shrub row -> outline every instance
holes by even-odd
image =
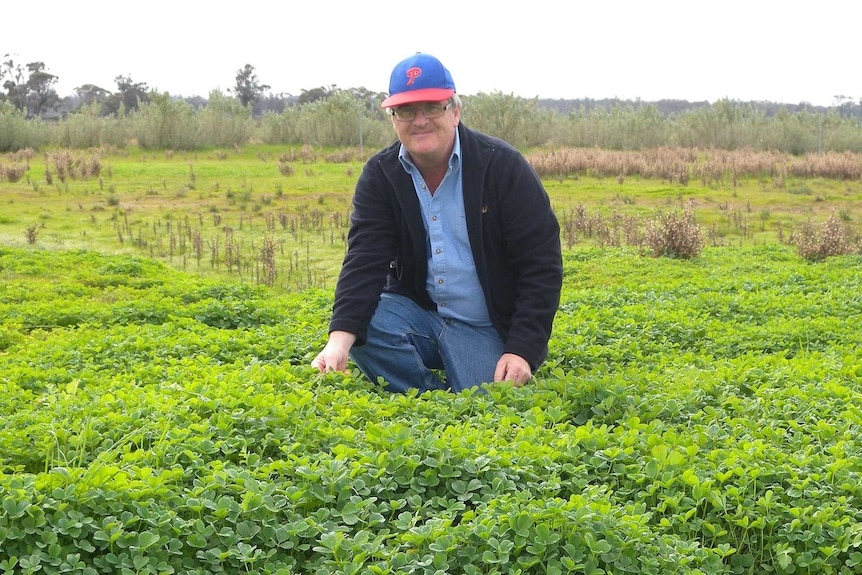
[[[840,108],[814,110],[796,106],[796,110],[725,100],[672,113],[660,111],[658,104],[613,102],[602,105],[584,105],[565,111],[554,109],[550,103],[500,93],[463,95],[464,107],[462,117],[466,124],[503,139],[522,149],[542,146],[621,150],[643,150],[667,147],[732,150],[750,149],[804,155],[823,151],[862,153],[862,142],[857,119]],[[379,107],[383,95],[367,93],[363,91],[333,90],[328,97],[284,108],[281,113],[268,113],[257,119],[236,99],[215,90],[210,93],[206,107],[196,108],[186,101],[153,92],[146,103],[133,113],[103,116],[98,105],[87,106],[57,121],[28,120],[9,103],[0,103],[0,152],[47,146],[96,147],[103,145],[125,146],[132,140],[149,149],[196,149],[242,146],[253,141],[294,145],[383,147],[394,138],[389,119]]]

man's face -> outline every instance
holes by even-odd
[[[438,102],[421,102],[395,107],[392,119],[394,127],[400,141],[408,151],[413,161],[420,165],[434,165],[447,162],[454,145],[455,131],[460,120],[460,111],[448,99]]]

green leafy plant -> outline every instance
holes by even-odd
[[[332,292],[277,293],[261,286],[196,278],[146,258],[0,247],[0,393],[0,569],[6,572],[159,573],[656,573],[853,573],[861,562],[862,520],[856,502],[860,493],[860,337],[853,319],[859,315],[859,255],[834,256],[813,267],[786,246],[706,249],[696,260],[640,258],[624,249],[585,248],[566,252],[566,282],[547,361],[528,386],[486,385],[485,393],[389,395],[354,372],[318,374],[308,364],[324,340]]]

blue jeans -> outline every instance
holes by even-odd
[[[407,297],[393,294],[383,294],[369,326],[366,344],[351,348],[350,356],[359,369],[373,382],[382,377],[388,391],[403,393],[414,387],[421,392],[448,388],[456,392],[488,382],[492,382],[497,363],[503,353],[504,344],[494,327],[476,327],[454,319],[440,317],[435,310],[425,310]],[[445,383],[438,375],[439,370],[445,371]]]

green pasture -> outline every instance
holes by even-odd
[[[33,157],[26,177],[0,188],[0,573],[372,575],[445,574],[854,574],[862,569],[862,255],[841,255],[811,264],[783,239],[807,220],[834,214],[851,224],[859,221],[860,182],[822,180],[775,182],[754,178],[731,185],[604,179],[582,174],[545,182],[564,225],[581,210],[599,227],[630,218],[641,222],[693,200],[709,242],[693,260],[648,257],[638,246],[608,244],[606,237],[579,233],[564,251],[564,287],[546,362],[526,387],[489,383],[480,392],[391,395],[356,372],[318,374],[308,365],[325,341],[335,276],[344,250],[350,192],[362,166],[360,157],[326,161],[327,151],[251,148],[195,153],[118,152],[103,157],[99,177],[46,182],[43,157]]]
[[[368,152],[305,147],[251,146],[235,149],[188,152],[152,152],[133,148],[112,151],[71,151],[74,158],[99,157],[100,175],[59,180],[48,152],[30,158],[28,172],[17,182],[0,181],[0,241],[7,246],[33,245],[47,249],[95,249],[107,253],[123,253],[155,258],[188,272],[260,283],[262,266],[271,268],[267,285],[284,290],[331,286],[338,272],[346,243],[351,194]],[[628,218],[641,228],[658,215],[678,209],[692,201],[709,246],[754,246],[786,241],[796,227],[809,220],[820,221],[833,214],[852,224],[862,220],[862,182],[822,179],[775,181],[765,177],[705,183],[693,180],[686,185],[639,178],[601,178],[585,173],[544,181],[560,219],[571,222],[580,208],[596,226],[621,229]],[[607,245],[607,240],[581,233],[565,235],[565,245]],[[260,253],[266,243],[274,254],[266,262]],[[234,260],[224,253],[230,243]]]

